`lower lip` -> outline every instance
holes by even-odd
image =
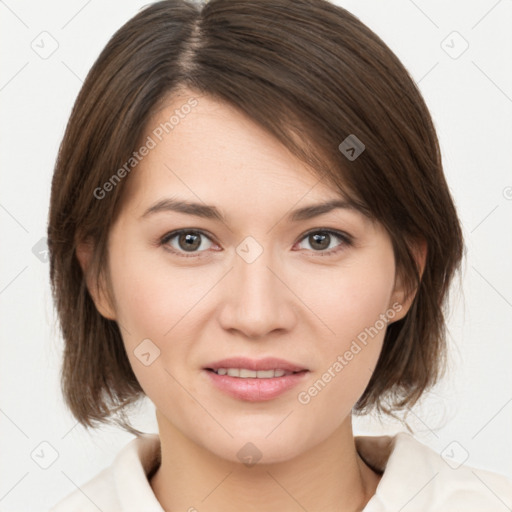
[[[231,377],[227,375],[219,375],[213,371],[208,370],[204,370],[209,376],[214,385],[219,389],[232,397],[253,402],[272,400],[300,383],[308,372],[307,370],[300,372],[280,377],[262,379],[254,378],[243,378]]]

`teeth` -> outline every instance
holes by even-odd
[[[270,378],[279,377],[292,374],[293,372],[286,371],[281,369],[259,371],[255,371],[247,369],[229,368],[218,368],[215,372],[219,375],[227,375],[232,377],[245,378],[259,378],[266,379]]]

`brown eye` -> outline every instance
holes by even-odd
[[[201,244],[201,240],[200,237],[202,236],[195,233],[186,233],[178,235],[177,239],[179,247],[184,249],[186,251],[193,251],[199,248]]]
[[[328,255],[336,253],[353,243],[350,236],[344,233],[331,230],[321,230],[317,229],[316,231],[312,231],[306,234],[301,240],[307,240],[313,252],[321,253],[318,255]],[[340,241],[336,244],[336,240]]]
[[[330,244],[331,239],[331,235],[327,233],[316,233],[308,236],[309,241],[312,247],[319,250],[328,249]]]
[[[161,240],[161,245],[165,246],[173,252],[181,256],[188,256],[184,253],[192,253],[191,256],[196,256],[196,253],[201,253],[208,249],[208,244],[205,245],[204,240],[207,240],[211,242],[210,238],[200,231],[192,230],[187,230],[182,230],[176,231],[166,234]],[[202,251],[197,249],[202,248]]]

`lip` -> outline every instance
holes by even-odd
[[[309,370],[297,364],[282,359],[270,357],[258,360],[240,357],[233,357],[208,364],[203,370],[213,384],[221,391],[235,398],[251,402],[267,401],[277,397],[299,384],[305,377]],[[280,369],[297,373],[265,379],[231,377],[227,375],[218,375],[215,371],[219,368],[244,368],[255,371],[263,370]]]
[[[299,372],[308,369],[299,365],[279,358],[271,357],[267,357],[259,360],[242,357],[232,357],[208,364],[203,368],[217,370],[220,368],[243,368],[255,371],[277,369],[281,369],[293,372]]]

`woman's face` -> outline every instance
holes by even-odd
[[[406,314],[400,289],[395,289],[395,265],[391,241],[384,229],[350,207],[334,208],[316,216],[294,215],[296,211],[343,198],[335,189],[315,176],[272,137],[233,108],[201,96],[187,104],[192,94],[176,98],[150,120],[142,142],[148,149],[138,151],[139,160],[128,179],[123,208],[109,235],[109,262],[116,307],[111,309],[101,299],[95,301],[101,312],[119,322],[129,360],[142,387],[158,409],[159,425],[170,425],[201,446],[226,459],[239,462],[241,447],[253,442],[268,463],[288,460],[326,439],[350,417],[351,409],[366,387],[381,351],[386,325]],[[225,358],[248,358],[249,362],[220,363],[220,367],[250,367],[265,358],[280,358],[303,372],[269,379],[214,375],[210,368]],[[199,205],[187,207],[188,213],[165,208],[165,200]],[[279,370],[285,363],[273,362],[269,365]]]

